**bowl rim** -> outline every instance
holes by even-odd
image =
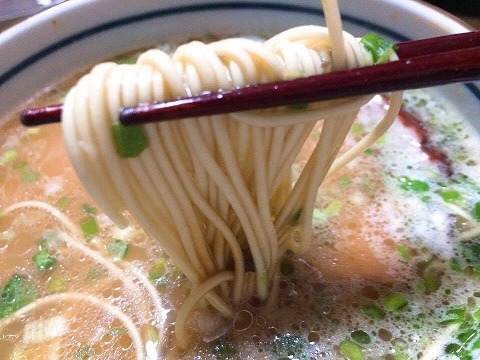
[[[23,21],[0,33],[0,48],[6,49],[6,53],[12,48],[13,63],[7,64],[9,56],[0,59],[0,91],[18,74],[34,65],[39,61],[73,42],[89,36],[92,31],[111,26],[124,26],[125,22],[132,23],[142,20],[149,16],[158,16],[158,12],[173,14],[190,9],[196,11],[209,9],[234,8],[247,9],[260,6],[291,11],[297,9],[316,11],[320,16],[322,12],[319,0],[314,8],[313,2],[306,0],[299,0],[294,4],[286,0],[259,0],[255,1],[247,0],[185,1],[163,0],[161,7],[154,0],[141,0],[142,6],[140,11],[133,11],[131,6],[126,6],[127,12],[125,16],[116,15],[122,12],[122,4],[116,13],[103,21],[97,20],[77,22],[72,28],[58,36],[53,29],[58,21],[68,21],[82,12],[94,11],[114,2],[114,0],[103,1],[91,0],[69,0],[35,15]],[[474,30],[471,26],[455,16],[433,5],[421,0],[383,0],[384,5],[403,10],[413,15],[418,14],[425,21],[432,19],[433,27],[441,32],[464,32]],[[23,40],[31,44],[33,39],[27,39],[37,31],[44,29],[48,32],[39,37],[39,42],[32,48],[22,44]],[[467,86],[476,98],[480,100],[480,86],[475,83],[466,83]],[[400,34],[382,25],[376,25],[385,33]],[[341,14],[346,21],[355,17],[351,14]],[[365,20],[363,24],[374,25],[371,21]],[[405,37],[402,41],[409,38]]]

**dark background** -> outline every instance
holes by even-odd
[[[452,13],[475,17],[476,16],[480,16],[480,0],[429,0],[428,2],[432,4],[442,8]]]

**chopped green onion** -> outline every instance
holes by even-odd
[[[400,183],[400,188],[407,191],[411,191],[416,193],[420,193],[428,191],[431,187],[426,182],[418,180],[412,179],[406,176],[401,176],[397,178]]]
[[[55,205],[58,208],[62,210],[67,208],[70,205],[71,201],[72,200],[67,197],[63,197],[59,199],[58,199]]]
[[[147,331],[147,336],[148,341],[155,343],[158,343],[159,339],[159,330],[154,327],[150,325]]]
[[[75,360],[87,360],[94,356],[94,352],[92,348],[90,346],[86,345],[80,348],[75,351],[74,356]]]
[[[438,290],[441,285],[441,274],[437,272],[430,270],[425,272],[423,276],[423,281],[425,289],[425,292],[428,294],[432,293]]]
[[[82,207],[82,211],[85,213],[95,215],[97,214],[97,212],[96,208],[91,206],[87,204],[83,204]]]
[[[404,261],[409,261],[410,259],[411,258],[407,248],[405,246],[399,245],[396,248],[401,257]]]
[[[218,339],[212,343],[212,352],[216,359],[221,360],[226,360],[233,359],[236,357],[237,351],[232,343],[225,338],[227,337],[223,337],[219,339]]]
[[[477,220],[480,221],[480,201],[475,203],[472,213],[473,217]]]
[[[1,163],[6,164],[12,163],[16,161],[18,157],[18,151],[14,149],[9,149],[11,150],[6,150],[3,154],[1,160],[2,160]]]
[[[408,301],[405,295],[399,292],[393,292],[385,297],[383,300],[383,303],[387,309],[394,311],[403,309],[404,308],[408,305]]]
[[[107,253],[111,256],[115,258],[124,259],[127,254],[131,246],[131,244],[127,243],[126,242],[119,239],[113,239],[107,243],[106,246]]]
[[[54,257],[49,254],[49,250],[46,248],[34,254],[33,258],[36,268],[40,271],[47,271],[52,270],[57,266],[58,262],[58,260]]]
[[[361,344],[365,344],[363,345],[369,344],[371,343],[371,339],[369,335],[365,332],[361,330],[356,330],[351,333],[351,337],[356,343]]]
[[[97,223],[94,217],[90,215],[85,221],[81,223],[81,229],[84,236],[87,240],[91,240],[94,237],[99,234],[99,228]]]
[[[373,304],[368,304],[363,307],[363,312],[368,316],[373,319],[377,320],[382,319],[385,317],[385,313],[382,309],[377,306]]]
[[[387,62],[396,49],[396,45],[389,42],[374,33],[369,33],[361,38],[360,43],[371,55],[374,63],[383,63]]]
[[[381,145],[382,145],[386,143],[387,135],[388,132],[386,132],[374,143]]]
[[[446,313],[446,317],[445,319],[440,321],[439,324],[442,325],[449,325],[462,323],[465,318],[466,314],[466,310],[464,306],[460,306],[458,307],[453,307],[447,310]]]
[[[364,133],[364,128],[362,124],[358,123],[354,123],[351,127],[350,132],[353,134],[360,134]]]
[[[157,280],[161,278],[165,275],[166,265],[166,259],[162,257],[156,261],[152,267],[149,272],[149,278],[152,280]]]
[[[184,276],[183,272],[181,270],[178,266],[174,265],[172,271],[172,275],[178,278]]]
[[[326,216],[328,217],[340,215],[339,214],[343,206],[343,202],[340,200],[331,200],[324,209],[323,211]]]
[[[365,154],[369,155],[373,154],[373,150],[371,148],[367,148],[364,152]]]
[[[117,154],[123,158],[133,158],[138,156],[148,147],[149,143],[148,138],[144,131],[142,126],[138,125],[129,126],[125,126],[121,124],[116,124],[111,127],[111,130]]]
[[[40,176],[40,173],[27,169],[25,170],[23,170],[21,174],[21,180],[27,182],[33,182],[37,181]]]
[[[68,288],[69,282],[69,278],[65,276],[59,275],[55,276],[53,276],[50,280],[48,284],[49,291],[52,293],[58,293],[65,292]]]
[[[344,356],[349,360],[362,360],[363,358],[363,354],[362,349],[359,345],[352,341],[348,339],[344,339],[340,344],[340,348],[339,346],[340,353]]]
[[[26,305],[34,301],[37,297],[37,290],[34,284],[27,278],[18,274],[14,274],[8,281],[1,292],[0,299],[0,319],[7,316]]]
[[[19,162],[15,164],[14,169],[20,171],[22,171],[28,169],[28,163],[24,161],[20,162]]]
[[[440,196],[442,197],[443,201],[447,203],[457,204],[461,204],[465,201],[464,200],[461,194],[457,190],[451,189],[443,189],[439,191]]]
[[[276,358],[302,358],[304,348],[306,344],[305,340],[299,336],[287,332],[285,333],[276,335],[273,340],[272,345],[272,351],[276,356]]]
[[[351,178],[350,177],[346,175],[342,175],[339,179],[339,184],[342,186],[347,186],[351,184],[352,182]]]
[[[450,261],[450,269],[453,271],[458,272],[462,272],[463,270],[463,269],[458,259],[456,258],[451,258]]]

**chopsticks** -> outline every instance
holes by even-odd
[[[397,44],[398,61],[290,80],[248,86],[227,91],[208,92],[200,95],[163,102],[135,106],[122,109],[119,115],[119,121],[125,125],[139,124],[226,113],[289,105],[356,96],[441,85],[457,82],[480,80],[480,31],[471,32],[400,43]],[[22,123],[28,127],[61,121],[62,104],[24,110],[21,116]]]

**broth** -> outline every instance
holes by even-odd
[[[456,109],[438,94],[428,91],[413,91],[406,94],[405,109],[419,118],[427,129],[431,143],[443,151],[452,163],[453,174],[448,174],[422,150],[416,133],[399,121],[363,155],[325,181],[319,192],[315,215],[315,237],[310,251],[300,257],[288,255],[283,259],[277,301],[266,306],[253,300],[239,306],[234,320],[228,320],[200,305],[189,322],[195,341],[187,350],[176,345],[173,330],[176,312],[189,291],[189,283],[163,253],[158,244],[135,225],[120,231],[93,203],[81,186],[63,148],[60,127],[56,124],[28,130],[18,124],[18,114],[12,114],[3,126],[0,136],[0,209],[0,249],[2,304],[8,314],[1,320],[0,355],[1,359],[40,358],[132,358],[138,350],[137,339],[152,359],[159,350],[164,358],[273,358],[429,359],[450,354],[475,356],[480,339],[477,333],[480,321],[478,278],[480,274],[480,181],[479,137]],[[344,147],[351,146],[358,137],[370,130],[385,110],[385,101],[379,95],[362,109]],[[71,81],[48,90],[26,106],[60,102]],[[35,307],[14,303],[14,310],[6,304],[14,281],[29,303],[35,299],[49,299]],[[314,130],[294,168],[294,172],[299,170],[317,134]],[[4,211],[17,202],[24,205],[13,211]]]

